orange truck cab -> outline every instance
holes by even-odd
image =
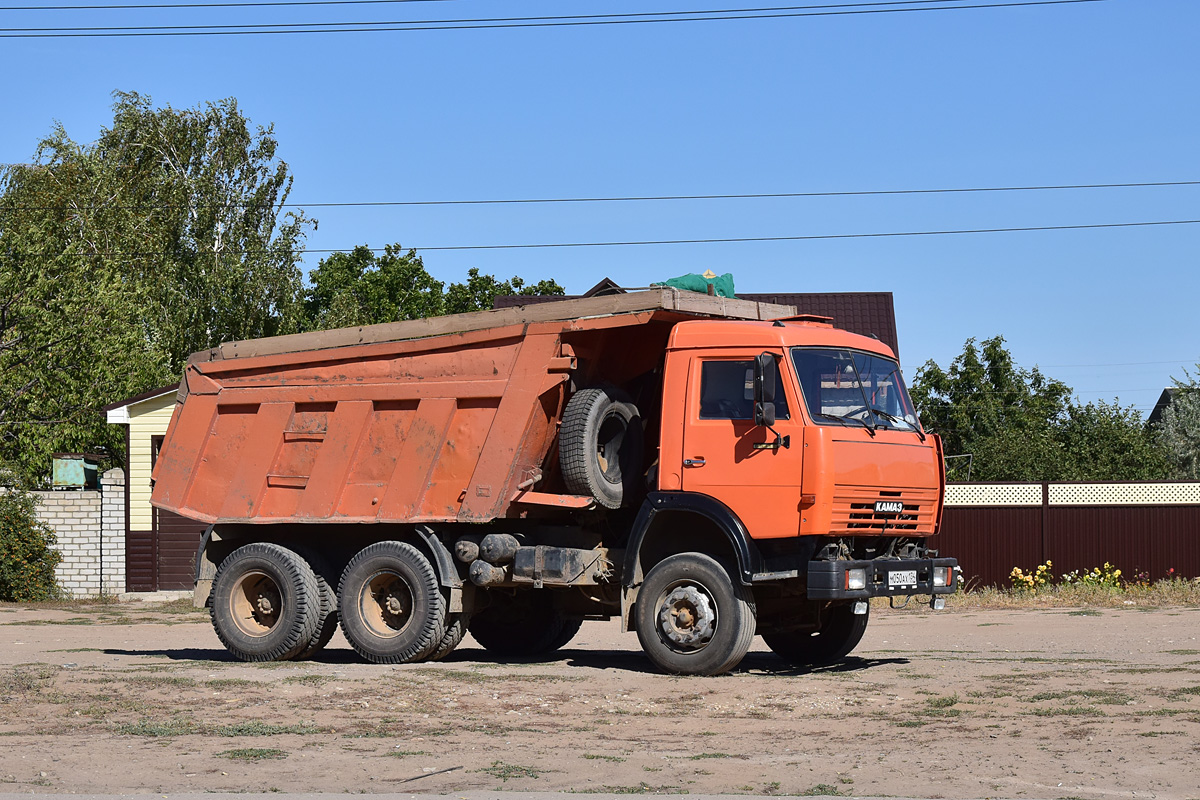
[[[758,634],[782,659],[805,665],[834,663],[855,648],[867,627],[871,597],[927,596],[935,609],[956,589],[956,561],[928,547],[939,528],[944,488],[940,441],[922,430],[892,351],[876,339],[835,329],[829,319],[795,315],[795,309],[665,289],[224,345],[191,357],[154,473],[153,505],[211,523],[197,554],[196,602],[209,607],[217,634],[233,655],[251,661],[307,658],[325,646],[339,626],[358,654],[377,663],[442,659],[470,632],[481,645],[500,656],[530,656],[563,646],[586,620],[619,617],[657,667],[675,673],[709,675],[735,668]]]

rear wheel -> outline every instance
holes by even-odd
[[[430,661],[440,661],[447,657],[461,642],[468,630],[470,618],[465,612],[454,612],[449,614],[447,624],[444,635],[432,652],[424,659]]]
[[[771,650],[793,664],[804,666],[821,666],[835,663],[846,657],[861,641],[868,624],[869,612],[861,615],[853,615],[853,604],[841,604],[829,608],[823,616],[821,626],[817,631],[793,631],[781,633],[763,634],[763,640]]]
[[[287,659],[298,653],[312,640],[319,621],[320,591],[316,577],[307,562],[292,551],[276,544],[254,543],[237,549],[222,562],[214,578],[211,608],[211,618],[218,637],[234,656],[245,661],[269,661]]]
[[[312,658],[330,642],[338,627],[338,620],[336,578],[325,559],[311,552],[303,552],[302,556],[312,568],[317,581],[320,600],[316,630],[310,641],[296,654],[292,656],[292,660],[306,660]]]
[[[531,657],[551,652],[565,645],[579,629],[582,620],[568,618],[555,605],[553,596],[544,591],[528,590],[512,596],[497,593],[489,606],[472,617],[469,628],[470,632],[477,642],[490,652],[503,657]]]
[[[446,602],[433,567],[421,552],[409,544],[395,541],[384,541],[366,547],[351,560],[342,575],[338,595],[342,630],[352,647],[367,660],[377,663],[403,663],[421,660],[434,651],[444,636],[447,622]]]
[[[636,609],[639,639],[646,654],[660,668],[669,673],[699,675],[717,675],[734,669],[748,651],[755,632],[755,610],[748,590],[731,579],[729,572],[711,556],[697,553],[685,553],[669,557],[655,566],[647,576],[639,591]]]

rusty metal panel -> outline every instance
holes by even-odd
[[[1042,547],[1042,507],[977,507],[945,506],[941,533],[929,541],[943,555],[957,558],[969,585],[989,586],[1010,586],[1009,575],[1014,566],[1030,567],[1040,562]]]

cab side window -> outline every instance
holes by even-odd
[[[701,366],[701,376],[700,419],[752,420],[754,416],[754,361],[704,361]],[[777,420],[787,420],[789,416],[786,396],[782,384],[782,369],[777,374],[775,403]]]

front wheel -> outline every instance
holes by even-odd
[[[763,640],[772,651],[793,664],[803,666],[823,666],[835,663],[846,657],[860,642],[865,632],[869,617],[869,603],[865,614],[854,615],[852,603],[844,603],[828,609],[823,616],[820,628],[816,632],[807,630],[768,634],[763,634]]]
[[[437,576],[428,559],[412,545],[396,541],[382,541],[364,548],[348,564],[341,578],[338,594],[338,603],[343,633],[352,646],[363,658],[375,663],[404,663],[422,660],[435,650],[444,637],[448,617],[445,598],[441,592]]]
[[[647,576],[638,593],[636,613],[639,639],[646,654],[660,669],[671,673],[697,675],[719,675],[736,667],[749,649],[755,632],[756,619],[754,606],[749,591],[730,577],[729,572],[712,557],[697,553],[685,553],[669,557],[654,567]]]

